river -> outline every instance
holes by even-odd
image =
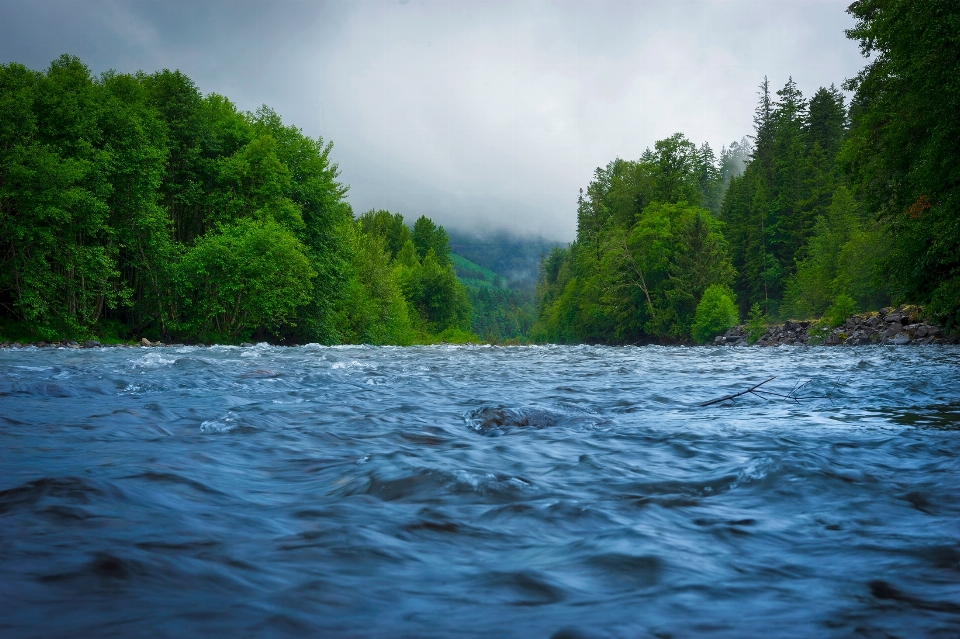
[[[580,637],[957,637],[960,624],[960,347],[739,348],[599,347],[258,347],[205,347],[0,350],[0,636],[5,637]],[[745,396],[703,409],[700,404],[774,377],[764,388],[784,394],[805,381],[796,401]]]

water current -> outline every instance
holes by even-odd
[[[959,637],[960,628],[960,349],[954,347],[751,348],[581,347],[258,347],[0,350],[0,633],[1,637],[558,637]],[[764,388],[785,394],[804,381],[798,401],[747,396],[704,408],[698,404],[773,377]]]

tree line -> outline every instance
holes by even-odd
[[[843,87],[854,93],[849,105],[835,86],[822,87],[807,100],[791,79],[775,93],[765,78],[760,87],[754,135],[721,151],[718,158],[707,144],[697,146],[680,134],[657,142],[636,161],[617,159],[599,169],[578,201],[577,239],[567,248],[557,248],[543,258],[537,291],[538,319],[531,333],[538,341],[623,343],[705,341],[746,317],[755,325],[777,318],[845,317],[854,312],[902,302],[925,304],[930,315],[950,329],[960,324],[960,94],[960,9],[946,1],[860,0],[847,9],[857,22],[847,33],[872,61]]]
[[[423,216],[409,229],[399,214],[373,210],[355,219],[326,141],[308,137],[265,106],[253,113],[242,112],[224,96],[203,93],[181,72],[94,75],[78,58],[64,55],[40,73],[15,63],[0,66],[0,319],[4,332],[50,339],[88,336],[226,342],[254,339],[288,342],[400,344],[470,340],[470,302],[450,263],[448,239],[444,229]]]

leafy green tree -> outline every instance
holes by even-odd
[[[733,292],[727,287],[716,283],[707,288],[697,306],[692,328],[692,335],[695,341],[702,344],[719,335],[737,324],[738,318],[737,310],[733,300]]]
[[[841,293],[834,298],[833,302],[825,311],[822,318],[822,322],[828,326],[832,327],[841,325],[852,315],[856,312],[857,308],[856,301],[848,295]]]
[[[411,237],[419,259],[423,261],[432,249],[434,258],[439,265],[446,266],[450,264],[449,238],[443,227],[437,225],[429,218],[422,216],[415,221]]]
[[[360,216],[357,221],[360,229],[363,233],[380,237],[383,241],[391,259],[394,259],[406,243],[412,239],[409,228],[404,224],[402,215],[398,213],[393,214],[385,210],[371,210]]]
[[[763,336],[768,329],[770,323],[770,319],[763,311],[759,303],[755,303],[751,306],[746,326],[747,337],[750,344],[754,343]]]
[[[378,235],[354,231],[351,233],[352,243],[352,275],[345,286],[344,302],[339,308],[339,333],[344,341],[355,343],[405,345],[415,340],[406,301],[401,290],[397,271],[392,264],[382,238]]]
[[[242,218],[234,223],[206,233],[185,255],[179,266],[184,318],[183,327],[193,334],[208,335],[218,339],[236,339],[241,335],[248,336],[261,327],[276,331],[295,321],[297,308],[310,302],[313,280],[317,275],[305,253],[305,246],[288,230],[270,218],[261,220]]]
[[[458,280],[451,264],[441,265],[431,247],[422,261],[409,266],[401,265],[398,275],[402,291],[409,304],[417,313],[423,329],[430,333],[438,334],[449,328],[468,330],[470,326],[470,304],[465,290]]]

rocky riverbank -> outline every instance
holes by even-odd
[[[128,348],[151,347],[181,347],[185,345],[181,343],[171,343],[167,344],[159,342],[152,342],[146,338],[142,338],[139,342],[133,343],[102,343],[97,340],[87,340],[80,342],[65,339],[54,342],[48,342],[42,341],[25,343],[4,341],[0,344],[0,348],[24,348],[28,347],[45,348],[68,348],[72,349],[89,348]],[[241,346],[252,346],[252,344],[245,343]],[[196,346],[206,346],[203,344],[196,344]]]
[[[760,346],[801,345],[822,345],[826,346],[849,345],[957,344],[959,340],[956,336],[947,334],[939,327],[922,319],[922,308],[917,306],[899,306],[851,316],[843,325],[831,328],[821,326],[816,320],[788,321],[782,324],[770,326],[755,343]],[[740,346],[749,344],[747,326],[740,325],[715,338],[714,345]]]

